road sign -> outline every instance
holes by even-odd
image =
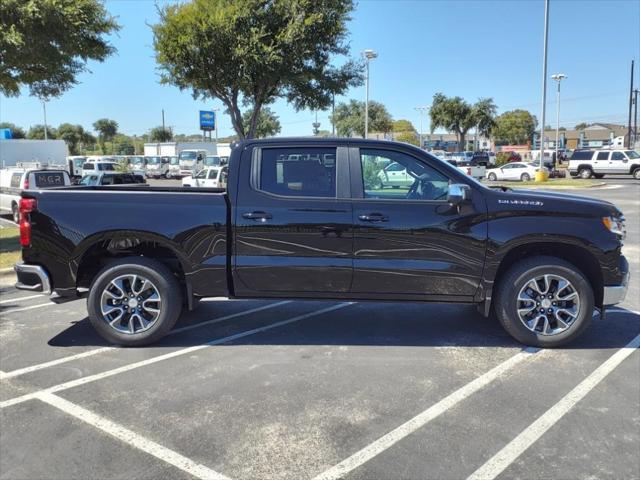
[[[210,131],[216,129],[215,120],[215,112],[211,111],[199,111],[200,128],[201,130]]]

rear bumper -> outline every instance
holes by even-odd
[[[14,268],[18,280],[15,286],[18,289],[39,292],[46,294],[50,294],[52,293],[49,275],[43,267],[36,265],[32,265],[21,263],[14,265]]]
[[[630,275],[628,262],[624,256],[620,256],[620,268],[623,274],[623,279],[621,285],[604,286],[603,293],[603,305],[606,306],[613,305],[623,302],[626,296]]]

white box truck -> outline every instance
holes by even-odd
[[[217,155],[217,146],[215,142],[156,142],[152,143],[144,143],[144,156],[164,156],[168,157],[179,156],[180,152],[184,150],[202,150],[206,151],[208,155]]]

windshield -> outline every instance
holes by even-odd
[[[170,165],[179,165],[179,160],[177,156],[174,156],[170,157]]]
[[[99,177],[96,175],[86,175],[81,179],[80,184],[81,185],[89,186],[98,185]]]
[[[216,156],[207,156],[205,160],[205,165],[208,166],[216,166],[220,165],[220,157]]]
[[[133,165],[142,165],[146,162],[143,161],[145,160],[144,157],[132,157],[130,163]]]
[[[157,157],[147,157],[147,164],[152,165],[159,165],[161,161],[161,157]]]
[[[629,151],[625,151],[626,154],[629,159],[635,159],[640,158],[640,154],[638,154],[638,152],[631,150]]]
[[[179,153],[181,154],[179,155],[181,160],[193,160],[197,158],[197,153],[193,151],[184,151]]]
[[[115,164],[111,163],[99,163],[97,164],[98,170],[105,171],[114,171],[115,169]]]

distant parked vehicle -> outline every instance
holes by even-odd
[[[378,172],[377,179],[376,188],[381,189],[388,187],[396,188],[405,187],[409,187],[414,184],[415,178],[408,173],[405,167],[401,163],[393,162]]]
[[[489,169],[486,173],[486,178],[491,181],[503,180],[522,181],[529,181],[534,178],[536,173],[539,169],[538,165],[532,163],[518,162],[512,162],[499,167]]]
[[[451,159],[446,162],[458,168],[462,172],[467,175],[477,179],[481,179],[485,177],[486,167],[484,163],[480,164],[475,164],[471,161],[467,161]]]
[[[222,165],[220,156],[211,155],[207,155],[205,158],[204,163],[203,162],[204,167],[211,167],[218,166]]]
[[[82,167],[82,176],[97,172],[108,171],[115,171],[116,163],[112,161],[93,160],[85,162]]]
[[[168,170],[166,176],[168,178],[180,178],[181,176],[180,171],[179,160],[178,156],[168,156],[169,162]]]
[[[213,188],[226,188],[227,186],[228,166],[222,166],[220,167],[208,167],[202,170],[194,176],[186,177],[182,179],[182,187],[188,187]]]
[[[129,162],[129,166],[134,174],[144,176],[146,175],[147,157],[141,156],[132,156],[128,158]]]
[[[205,150],[187,149],[189,150],[182,150],[179,155],[180,176],[188,176],[197,173],[204,168],[204,161],[209,152]]]
[[[169,170],[169,157],[151,156],[145,157],[146,163],[146,168],[145,170],[147,178],[158,178],[162,177],[166,178]]]
[[[78,179],[82,177],[82,169],[83,165],[87,162],[87,156],[70,156],[66,158],[67,162],[69,175],[72,179],[76,178]]]
[[[110,172],[97,172],[99,173],[90,174],[83,177],[79,183],[80,185],[89,186],[115,185],[132,184],[146,184],[144,177],[130,173]]]
[[[56,169],[49,169],[36,162],[26,162],[17,166],[0,170],[0,211],[12,214],[14,222],[18,223],[19,219],[19,204],[22,191],[30,189],[42,189],[61,186],[67,186],[71,184],[70,178],[68,172],[62,168]],[[30,168],[29,164],[33,164]]]
[[[635,150],[575,150],[569,160],[569,164],[568,169],[571,176],[586,179],[593,177],[598,178],[602,178],[607,174],[619,174],[632,175],[635,179],[640,180],[640,155]]]

